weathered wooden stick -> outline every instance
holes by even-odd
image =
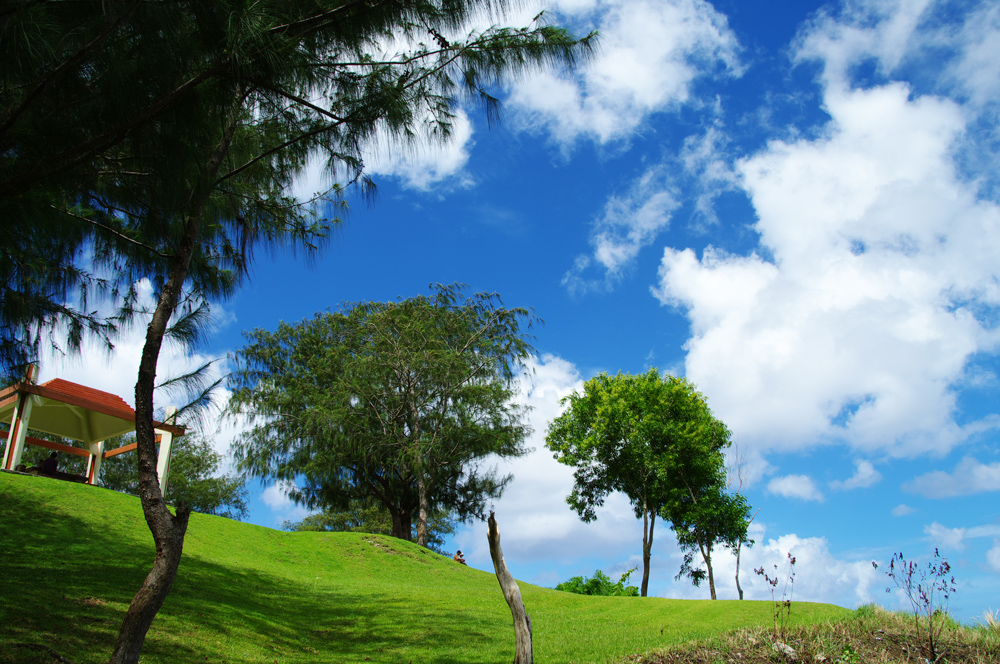
[[[500,544],[500,535],[494,513],[491,512],[488,519],[488,541],[496,575],[503,593],[512,613],[515,635],[515,655],[514,664],[533,664],[532,637],[532,630],[531,621],[525,609],[518,585],[506,566]]]

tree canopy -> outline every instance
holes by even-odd
[[[527,309],[503,307],[498,295],[481,293],[466,297],[458,285],[436,286],[432,297],[418,296],[394,302],[345,303],[339,309],[293,325],[282,323],[274,333],[259,329],[247,334],[250,343],[237,352],[239,367],[233,375],[232,412],[247,417],[253,427],[236,442],[240,467],[252,475],[289,482],[302,477],[303,487],[292,489],[292,497],[310,506],[345,507],[351,499],[375,498],[391,513],[393,535],[409,540],[412,518],[416,516],[418,544],[426,545],[428,516],[437,508],[463,519],[483,516],[487,499],[499,497],[508,479],[480,466],[489,456],[510,457],[524,454],[522,443],[529,430],[523,420],[524,408],[514,403],[513,382],[532,350],[526,333],[535,319]]]
[[[688,493],[683,493],[664,510],[663,516],[671,521],[679,546],[684,553],[682,565],[676,579],[688,576],[697,587],[704,580],[708,580],[711,600],[717,599],[712,561],[713,548],[718,544],[734,550],[741,544],[753,545],[747,534],[751,509],[745,497],[738,493],[731,494],[726,491],[724,476],[718,482],[699,487],[685,487]],[[705,567],[693,564],[695,553],[699,554]]]
[[[643,520],[643,577],[640,590],[642,597],[647,595],[651,552],[656,516],[682,495],[686,484],[699,488],[715,481],[717,464],[722,463],[722,450],[729,445],[730,433],[723,423],[713,417],[702,395],[685,379],[659,373],[654,367],[643,375],[619,374],[612,376],[602,373],[586,382],[582,394],[575,392],[562,400],[566,411],[550,423],[545,442],[559,462],[575,467],[573,492],[566,498],[569,504],[586,523],[597,518],[596,508],[613,492],[625,493],[632,504],[636,517]]]
[[[135,281],[149,277],[159,292],[170,279],[172,266],[184,263],[184,286],[197,295],[224,297],[241,282],[256,245],[317,247],[331,224],[287,196],[285,188],[310,155],[320,157],[340,183],[366,182],[362,152],[376,135],[402,142],[418,137],[446,138],[458,97],[481,103],[494,120],[500,107],[488,88],[511,75],[548,62],[571,62],[588,44],[553,26],[470,28],[474,18],[503,16],[508,0],[304,0],[220,1],[86,0],[79,2],[10,1],[0,13],[0,210],[5,222],[0,228],[0,363],[19,378],[23,364],[34,359],[42,335],[66,327],[58,342],[74,348],[89,330],[111,343],[116,326],[129,315]],[[102,316],[94,304],[106,295],[125,307]],[[339,201],[340,185],[326,194]]]

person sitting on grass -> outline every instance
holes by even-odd
[[[459,563],[465,565],[467,564],[465,560],[462,556],[462,554],[461,550],[458,550],[453,557],[454,561]]]

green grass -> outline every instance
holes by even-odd
[[[468,568],[412,544],[381,536],[340,533],[289,533],[193,513],[186,538],[184,556],[174,587],[150,630],[144,646],[143,662],[226,662],[410,662],[450,664],[509,662],[513,653],[512,619],[493,574]],[[42,661],[40,651],[14,644],[44,644],[76,664],[103,662],[111,652],[124,612],[152,562],[153,544],[136,498],[90,486],[0,472],[0,664]],[[705,601],[579,596],[522,583],[520,587],[534,626],[534,654],[538,664],[614,661],[742,627],[771,624],[771,602]],[[851,614],[838,606],[796,602],[791,624],[815,624]],[[514,524],[506,524],[505,533],[515,532]]]

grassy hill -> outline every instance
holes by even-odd
[[[405,662],[460,664],[509,662],[514,654],[511,617],[494,575],[459,565],[410,543],[374,535],[282,532],[211,516],[192,514],[176,584],[146,638],[143,661],[152,663],[237,662]],[[43,661],[39,651],[12,644],[45,644],[76,664],[103,662],[110,653],[124,612],[152,562],[153,545],[136,498],[100,488],[0,472],[0,664]],[[520,587],[534,626],[534,659],[540,664],[606,662],[743,626],[771,623],[770,602],[702,601],[578,596],[522,583]],[[795,603],[792,623],[814,623],[851,614],[832,605]]]

